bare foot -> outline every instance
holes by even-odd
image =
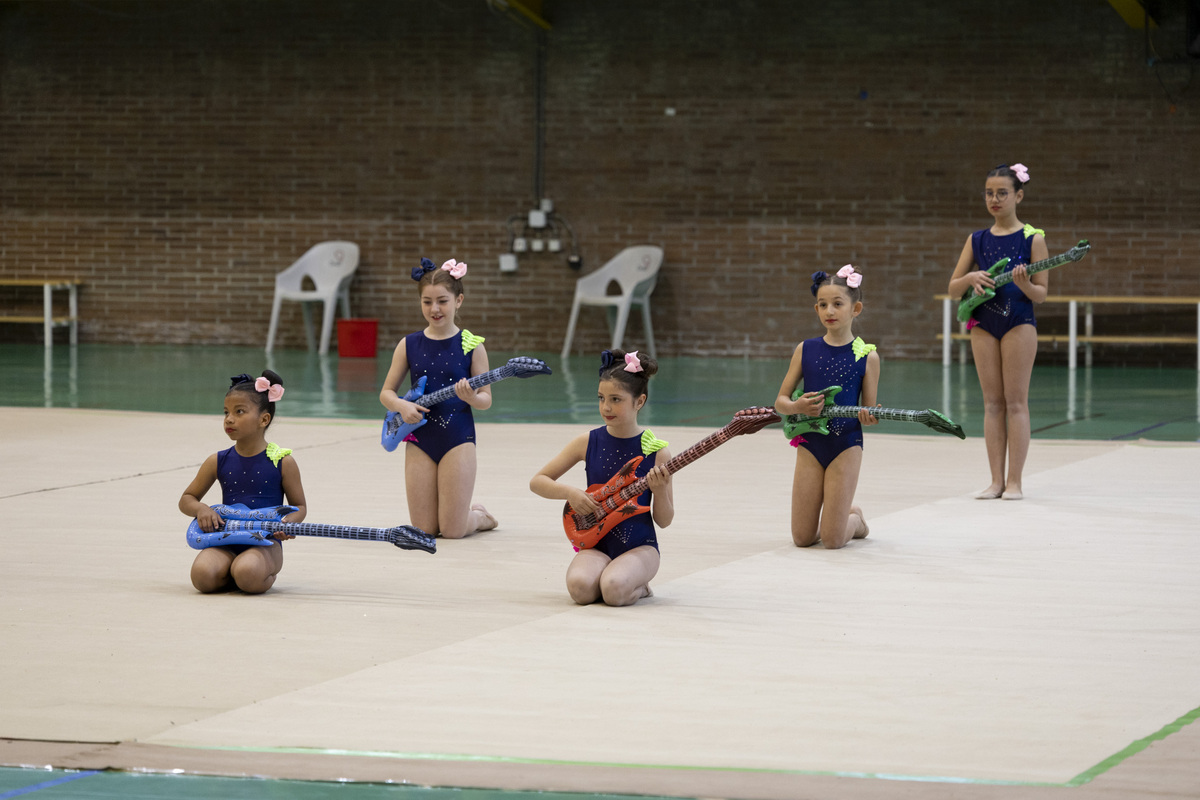
[[[1003,500],[1023,500],[1023,494],[1019,486],[1015,488],[1010,487],[1006,488],[1002,495]]]
[[[490,514],[482,504],[475,504],[471,506],[471,510],[478,512],[484,518],[484,522],[476,530],[481,531],[485,531],[494,529],[498,526],[498,522],[496,518]]]
[[[1004,494],[1004,488],[1002,485],[992,484],[988,488],[977,493],[974,497],[981,500],[998,499]]]
[[[655,596],[649,584],[648,584],[643,587],[645,592],[642,597],[645,598],[649,598]]]
[[[850,513],[858,517],[859,523],[856,531],[853,536],[854,539],[859,539],[866,538],[869,533],[869,528],[865,521],[864,515],[860,507],[856,506],[851,506]]]

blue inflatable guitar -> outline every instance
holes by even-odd
[[[283,506],[251,509],[242,504],[218,505],[210,507],[225,521],[222,529],[206,533],[201,529],[198,520],[193,519],[186,532],[187,542],[193,549],[204,549],[209,547],[238,545],[269,546],[276,541],[271,534],[281,533],[299,536],[314,536],[388,542],[402,549],[421,550],[431,553],[436,552],[436,541],[434,537],[412,526],[399,526],[387,529],[306,523],[283,523],[281,518],[297,509],[293,506]]]
[[[468,379],[469,386],[474,389],[511,377],[524,378],[540,374],[552,374],[551,370],[543,361],[529,357],[516,357],[511,359],[503,366]],[[424,417],[415,424],[405,423],[398,412],[388,411],[385,417],[381,438],[381,445],[389,452],[394,451],[406,437],[427,422]],[[454,384],[428,394],[424,394],[426,376],[422,376],[403,399],[428,408],[455,396]]]

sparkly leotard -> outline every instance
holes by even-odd
[[[427,376],[426,393],[439,390],[471,376],[472,350],[485,340],[461,329],[457,334],[445,340],[435,340],[418,331],[406,336],[405,343],[411,379],[414,385],[423,376]],[[437,464],[452,449],[462,444],[475,442],[475,429],[471,406],[455,395],[431,407],[426,417],[426,423],[412,434],[411,440]]]
[[[803,341],[801,369],[804,391],[821,391],[833,385],[841,385],[842,389],[830,404],[858,405],[867,361],[865,352],[861,355],[855,354],[854,342],[839,346],[830,346],[820,337]],[[863,447],[862,425],[857,418],[830,418],[827,424],[829,434],[805,433],[797,445],[809,451],[823,468],[827,468],[839,454],[852,447]]]
[[[994,297],[979,305],[974,311],[968,329],[978,326],[996,339],[1000,339],[1013,328],[1025,324],[1036,326],[1034,304],[1014,282],[1010,282],[996,288]],[[1044,232],[1026,224],[1024,229],[1004,236],[995,236],[988,228],[972,233],[971,241],[976,265],[983,270],[988,269],[998,261],[1006,257],[1010,259],[1003,272],[1009,272],[1019,264],[1029,265],[1034,234]]]
[[[585,474],[588,485],[605,484],[630,460],[638,456],[645,456],[634,472],[639,479],[645,476],[655,464],[655,452],[666,445],[665,441],[655,439],[648,430],[637,436],[623,439],[612,436],[605,426],[590,430],[585,459]],[[639,546],[648,545],[658,549],[654,524],[650,513],[641,513],[626,519],[609,531],[598,543],[594,549],[607,555],[612,559]],[[639,505],[650,506],[653,494],[648,489],[635,499]]]
[[[269,442],[265,451],[251,457],[244,457],[237,453],[235,446],[217,454],[217,478],[222,490],[222,501],[225,505],[242,504],[252,509],[273,507],[283,505],[284,497],[280,464],[282,458],[292,452]]]

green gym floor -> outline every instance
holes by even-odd
[[[0,344],[0,406],[87,408],[219,414],[229,375],[244,372],[258,375],[265,366],[275,369],[286,381],[287,403],[278,410],[281,415],[323,418],[383,418],[377,396],[391,355],[382,352],[377,359],[322,357],[302,350],[280,350],[267,359],[260,348],[102,345],[58,346],[49,351],[38,345]],[[1036,366],[1030,392],[1031,425],[1035,439],[1200,441],[1200,406],[1197,370],[1174,368],[1094,367],[1071,371],[1063,367]],[[720,426],[740,407],[772,404],[788,364],[783,359],[667,358],[651,385],[651,400],[641,421],[646,425]],[[572,356],[565,365],[556,353],[490,353],[493,368],[518,354],[542,358],[554,371],[553,376],[507,381],[493,389],[494,406],[480,418],[487,422],[595,425],[595,357]],[[969,436],[982,436],[982,400],[973,365],[956,363],[947,368],[931,362],[889,361],[883,365],[878,401],[893,408],[936,408],[958,422]],[[890,433],[928,433],[924,427],[886,422],[878,429]]]

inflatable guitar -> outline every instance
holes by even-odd
[[[953,435],[961,439],[967,438],[961,427],[943,414],[933,409],[913,410],[858,406],[848,406],[828,405],[841,390],[841,386],[833,385],[822,391],[826,404],[818,417],[799,414],[789,414],[784,419],[784,433],[789,440],[805,433],[828,434],[827,419],[832,418],[856,418],[860,410],[864,408],[878,419],[922,423],[936,431]],[[792,395],[792,400],[799,399],[805,392],[798,387]]]
[[[271,534],[282,533],[300,536],[313,536],[389,542],[402,549],[421,550],[431,553],[436,552],[436,541],[434,537],[412,526],[400,526],[386,529],[307,523],[283,523],[281,518],[297,509],[292,506],[285,506],[250,509],[242,504],[222,505],[218,504],[211,507],[224,521],[223,529],[205,533],[200,527],[198,520],[193,519],[187,530],[187,542],[193,549],[203,549],[214,546],[237,545],[268,546],[275,542]]]
[[[1011,259],[1003,258],[996,262],[986,273],[994,279],[995,287],[985,288],[983,294],[976,294],[973,288],[967,290],[960,300],[957,310],[957,320],[965,323],[970,319],[975,308],[995,296],[995,288],[1013,281],[1012,272],[1002,272]],[[1079,241],[1077,245],[1062,254],[1029,264],[1026,269],[1029,275],[1054,268],[1070,262],[1076,262],[1082,259],[1091,248],[1087,239]]]
[[[650,511],[650,507],[638,505],[635,499],[645,491],[648,482],[646,478],[636,479],[635,471],[645,457],[639,456],[630,460],[605,484],[594,484],[586,490],[601,507],[599,511],[584,515],[576,513],[568,501],[565,505],[563,515],[564,529],[568,538],[577,550],[592,548],[615,526],[632,516]],[[674,473],[738,435],[754,433],[781,419],[772,408],[754,407],[739,411],[729,424],[669,460],[664,466],[670,473]]]
[[[510,359],[505,365],[468,379],[469,386],[474,389],[511,377],[524,378],[539,374],[552,374],[551,369],[541,360],[523,356]],[[388,411],[385,417],[381,438],[381,445],[389,452],[394,451],[401,442],[412,432],[427,422],[425,418],[414,424],[405,423],[398,412]],[[454,384],[424,395],[426,376],[422,376],[403,399],[423,406],[427,408],[451,398],[455,396]]]

